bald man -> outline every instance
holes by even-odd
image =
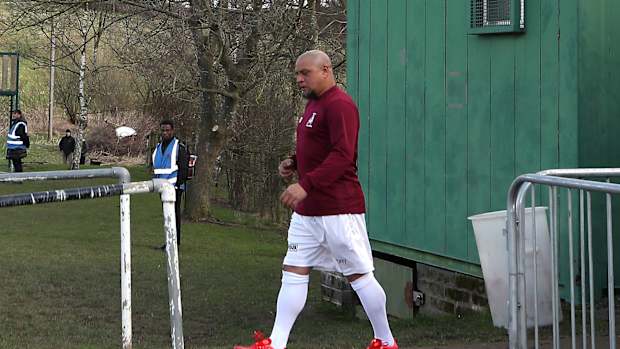
[[[374,333],[369,349],[398,349],[389,327],[386,311],[386,294],[373,275],[374,266],[365,223],[365,207],[364,196],[357,175],[357,149],[359,125],[359,116],[357,107],[349,95],[336,86],[330,59],[323,51],[315,50],[303,53],[296,61],[295,70],[297,83],[303,95],[308,101],[303,116],[298,119],[296,154],[282,161],[279,166],[279,176],[291,179],[296,171],[299,181],[289,186],[281,196],[281,202],[294,210],[288,232],[288,250],[283,262],[282,285],[278,296],[276,317],[271,336],[266,339],[257,331],[255,344],[248,347],[236,346],[235,349],[285,349],[294,322],[306,303],[310,271],[314,268],[322,270],[335,270],[344,274],[357,294],[371,323]]]

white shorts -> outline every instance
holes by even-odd
[[[310,267],[321,270],[342,272],[346,277],[353,274],[365,274],[374,271],[373,259],[365,222],[365,214],[348,214],[324,216],[303,216],[293,212],[288,233],[288,250],[283,263],[284,265],[301,267]]]

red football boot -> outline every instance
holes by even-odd
[[[274,349],[271,345],[271,339],[265,337],[263,333],[259,331],[254,331],[254,337],[255,343],[249,346],[234,346],[233,349]]]
[[[367,348],[368,349],[398,349],[398,346],[395,339],[393,346],[389,346],[383,345],[383,342],[379,339],[373,339]]]

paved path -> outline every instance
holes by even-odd
[[[400,349],[504,349],[508,348],[508,343],[494,343],[492,344],[466,344],[468,345],[457,344],[446,346],[435,346],[417,347],[413,347],[405,348],[401,347]]]
[[[406,348],[402,347],[401,349],[508,349],[508,343],[492,343],[490,344],[456,344],[444,346],[440,346],[410,347]],[[609,348],[609,337],[598,337],[596,343],[596,348]],[[561,341],[560,348],[571,348],[571,342],[570,338],[562,338]],[[550,341],[546,340],[540,343],[540,349],[552,349],[552,344]],[[577,348],[581,348],[581,337],[577,337]],[[620,337],[616,337],[616,343],[620,343]],[[532,348],[535,346],[531,343],[527,348]]]

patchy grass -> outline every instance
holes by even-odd
[[[0,348],[116,348],[120,346],[119,209],[118,198],[1,209],[0,280]],[[180,258],[185,339],[187,348],[228,348],[237,343],[249,343],[252,329],[262,329],[269,334],[274,316],[275,302],[280,285],[280,268],[287,244],[281,230],[263,226],[244,215],[219,206],[215,211],[219,219],[233,225],[184,223]],[[169,324],[164,253],[153,248],[163,243],[161,203],[154,193],[131,197],[134,348],[169,348]],[[355,318],[320,300],[319,275],[313,275],[307,306],[298,321],[290,340],[289,348],[365,348],[372,334],[369,322]],[[393,329],[403,348],[421,345],[501,341],[505,339],[505,331],[492,328],[489,316],[476,314],[460,318],[418,316],[412,321],[392,320]],[[98,180],[94,181],[0,184],[0,194],[45,190],[52,188],[79,186],[113,181]],[[132,168],[135,181],[149,177],[145,168]],[[40,165],[32,164],[27,170],[61,168],[55,164]],[[45,157],[47,151],[36,145],[31,153]]]
[[[47,141],[46,136],[34,134],[35,135],[30,135],[31,147],[29,148],[27,157],[23,159],[24,171],[40,171],[50,169],[63,169],[61,155],[58,149],[58,140]],[[8,162],[6,158],[6,135],[0,135],[0,172],[4,172],[8,171]]]

